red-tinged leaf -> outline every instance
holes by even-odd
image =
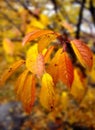
[[[15,89],[18,99],[19,98],[23,90],[24,85],[25,83],[26,78],[27,80],[27,76],[29,72],[28,70],[25,70],[18,78],[16,82]]]
[[[59,79],[59,74],[58,73],[59,69],[58,71],[59,62],[59,58],[62,52],[62,49],[59,49],[55,54],[53,58],[50,62],[50,63],[47,68],[47,72],[52,76],[54,84],[56,84],[57,83]]]
[[[36,82],[35,84],[36,80],[35,82],[35,76],[31,74],[29,74],[26,79],[23,87],[23,91],[21,92],[20,99],[22,102],[24,108],[26,112],[30,113],[35,101],[35,96],[36,90],[35,86]]]
[[[12,64],[10,68],[6,70],[0,79],[0,86],[3,85],[10,76],[22,65],[26,62],[23,60],[18,60],[20,61],[16,61],[13,65]]]
[[[44,56],[44,62],[47,63],[48,63],[48,61],[52,52],[53,52],[54,48],[54,46],[50,46],[47,50]]]
[[[88,46],[84,43],[82,41],[78,40],[74,39],[76,40],[72,40],[71,43],[73,49],[78,59],[83,66],[86,67],[90,70],[91,70],[93,63],[93,55],[91,51]]]
[[[55,40],[57,35],[52,34],[48,34],[43,36],[42,36],[39,41],[38,44],[38,51],[40,52],[44,51],[42,50],[44,49],[52,42],[54,41],[52,40]]]
[[[59,34],[55,33],[51,30],[43,30],[39,29],[37,30],[36,30],[28,34],[27,34],[23,40],[22,45],[24,45],[28,42],[36,39],[37,38],[47,34],[52,34],[57,35]]]
[[[44,107],[49,110],[50,110],[54,109],[55,105],[55,100],[56,102],[55,98],[56,100],[56,95],[54,89],[54,85],[52,77],[47,73],[45,73],[42,78],[42,84],[40,94],[40,101],[43,106]]]
[[[32,72],[32,73],[37,75],[39,77],[43,74],[44,70],[44,58],[42,54],[38,54],[38,44],[36,44],[30,48],[29,49],[27,53],[26,62],[26,66],[28,70]]]
[[[66,52],[62,52],[64,53],[61,53],[59,60],[59,67],[58,65],[59,71],[59,77],[62,82],[70,88],[72,84],[74,77],[73,66],[71,60]]]

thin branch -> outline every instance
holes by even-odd
[[[82,21],[83,15],[83,11],[85,4],[86,0],[83,0],[81,4],[80,10],[79,17],[77,25],[76,37],[77,39],[80,38],[80,29]]]

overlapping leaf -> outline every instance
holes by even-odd
[[[30,48],[27,53],[26,62],[26,66],[28,70],[32,72],[32,73],[37,75],[39,77],[43,74],[44,68],[44,59],[42,54],[38,54],[38,45],[36,44]]]
[[[74,75],[72,63],[67,53],[68,52],[64,52],[62,53],[61,54],[59,60],[59,68],[58,66],[59,70],[59,76],[60,80],[70,88],[72,84],[74,77]]]
[[[10,76],[22,65],[26,62],[24,60],[20,60],[16,62],[7,70],[6,70],[0,79],[0,86],[3,85]]]
[[[55,105],[56,98],[54,97],[56,97],[54,89],[54,85],[52,77],[47,73],[45,73],[42,78],[42,83],[40,95],[40,101],[43,106],[49,110],[50,110],[54,109]]]
[[[43,36],[47,34],[52,34],[57,35],[59,34],[52,32],[54,31],[48,30],[43,30],[39,29],[37,30],[36,30],[26,35],[24,39],[23,40],[22,44],[24,45],[28,42],[34,40],[39,37]]]
[[[62,52],[62,49],[59,49],[56,53],[53,58],[50,62],[49,66],[47,67],[47,71],[53,78],[54,83],[56,84],[58,80],[59,76],[59,71],[58,73],[59,69],[58,71],[59,63],[59,58]]]
[[[71,93],[75,99],[79,102],[82,100],[85,94],[87,89],[86,85],[86,81],[79,69],[75,68],[74,71],[74,79],[71,90]]]
[[[30,113],[33,105],[35,101],[35,94],[36,90],[35,85],[35,79],[34,75],[30,74],[29,74],[26,79],[23,87],[23,90],[20,95],[20,100],[22,101],[24,109],[26,110],[26,112]]]
[[[44,55],[44,62],[47,63],[48,63],[48,62],[50,58],[51,53],[53,52],[54,46],[50,46],[46,51],[46,53]]]
[[[93,62],[93,55],[91,51],[88,46],[84,43],[82,41],[78,40],[74,39],[76,40],[72,40],[71,43],[73,49],[78,59],[83,66],[88,68],[90,70],[92,68]]]
[[[38,43],[38,51],[40,52],[44,51],[42,50],[47,47],[52,41],[56,39],[56,35],[52,34],[49,34],[42,36]]]
[[[25,82],[25,81],[29,72],[28,70],[25,70],[18,78],[16,82],[15,89],[18,99],[23,91],[23,89]]]

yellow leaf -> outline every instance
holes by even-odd
[[[62,52],[59,58],[59,63],[58,67],[59,71],[58,69],[59,75],[59,77],[62,82],[70,88],[72,84],[74,77],[73,66],[71,60],[68,55],[67,52],[63,52],[63,54]]]
[[[59,72],[58,68],[59,62],[59,58],[62,52],[62,49],[59,49],[56,53],[53,58],[50,62],[50,63],[47,68],[47,72],[51,75],[55,84],[56,84],[59,78],[58,70]]]
[[[50,110],[54,109],[55,105],[55,100],[56,102],[55,97],[56,97],[54,89],[54,85],[52,77],[47,73],[45,73],[42,78],[42,83],[40,95],[40,101],[43,106],[44,107],[48,109],[49,110]]]
[[[32,73],[37,75],[39,77],[43,74],[44,70],[44,58],[42,54],[38,54],[38,45],[36,44],[30,48],[29,49],[27,53],[26,62],[26,66],[28,70],[32,72]]]
[[[23,60],[18,60],[20,61],[16,61],[8,70],[6,70],[0,79],[0,86],[4,84],[9,77],[16,71],[19,67],[25,63],[25,61]]]
[[[87,69],[91,70],[93,63],[93,55],[90,49],[86,44],[79,40],[75,40],[77,39],[73,40],[72,39],[71,44],[73,49],[78,59],[83,66],[89,68]]]
[[[93,54],[93,63],[92,70],[86,74],[90,75],[89,76],[89,79],[92,84],[95,83],[95,54]]]
[[[14,45],[10,39],[6,38],[3,40],[3,45],[4,51],[7,53],[5,54],[13,55],[14,53]]]
[[[74,79],[71,89],[71,93],[75,99],[79,102],[82,100],[86,92],[87,86],[86,88],[86,83],[85,79],[80,71],[81,70],[75,69],[74,72]]]

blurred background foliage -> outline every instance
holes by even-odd
[[[24,69],[22,68],[14,75],[10,78],[6,84],[0,91],[0,114],[3,121],[0,118],[0,130],[28,130],[26,129],[33,130],[49,130],[78,129],[76,128],[85,129],[95,129],[95,70],[95,0],[0,0],[0,74],[2,75],[3,71],[9,67],[13,62],[19,59],[25,59],[26,54],[28,46],[23,48],[21,44],[24,36],[28,33],[38,28],[43,29],[50,29],[61,33],[65,37],[72,39],[77,38],[83,40],[91,49],[93,53],[94,58],[94,62],[93,67],[91,72],[87,72],[82,67],[83,76],[82,80],[78,75],[76,67],[75,78],[73,85],[74,89],[73,86],[70,93],[67,89],[61,82],[57,86],[58,98],[58,102],[57,107],[55,111],[51,112],[46,111],[45,109],[41,107],[37,100],[34,106],[32,113],[28,115],[24,112],[20,104],[16,100],[14,89],[14,82],[19,73]],[[37,87],[37,93],[39,93],[39,87]],[[4,112],[8,114],[3,115]],[[19,126],[18,124],[19,121]]]

